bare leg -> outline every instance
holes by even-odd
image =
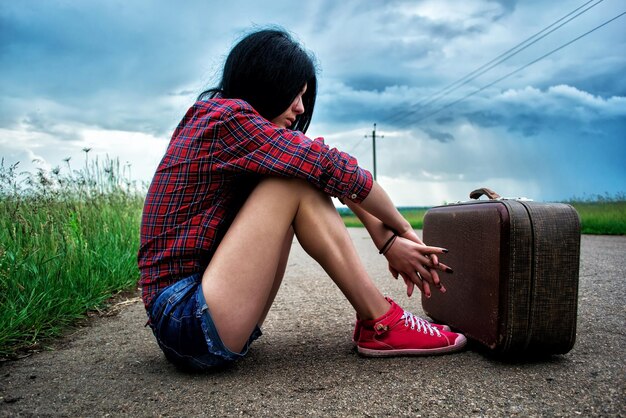
[[[370,279],[360,260],[344,225],[328,197],[304,181],[291,179],[269,178],[260,183],[251,194],[230,227],[205,272],[202,281],[203,292],[218,331],[225,345],[232,351],[241,351],[255,326],[263,320],[280,284],[276,279],[286,264],[285,253],[286,238],[292,226],[302,246],[325,270],[339,287],[362,318],[374,318],[382,315],[389,309],[389,305]]]
[[[283,243],[283,247],[279,262],[278,268],[276,273],[270,293],[270,297],[269,297],[262,315],[258,322],[258,326],[261,327],[273,303],[280,286],[286,270],[288,259],[294,236],[294,232],[293,228],[290,228]]]

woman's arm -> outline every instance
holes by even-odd
[[[345,198],[344,202],[360,220],[367,230],[373,241],[375,246],[380,250],[383,246],[393,235],[394,231],[384,225],[380,220],[369,213],[358,204],[346,199]]]
[[[248,173],[264,176],[277,176],[304,179],[330,196],[361,202],[370,192],[373,181],[371,173],[358,166],[357,160],[348,154],[326,145],[321,139],[311,140],[302,133],[279,127],[263,118],[246,102],[239,100],[226,100],[228,101],[208,104],[209,109],[203,113],[205,119],[210,119],[208,123],[200,117],[196,129],[208,130],[207,135],[213,135],[212,129],[219,129],[219,146],[213,147],[211,158],[214,170],[226,173]],[[221,119],[211,125],[210,121],[213,114],[217,114]],[[194,131],[189,133],[185,132],[181,134],[199,136],[198,132]]]
[[[376,182],[374,182],[371,190],[365,199],[359,204],[353,204],[357,206],[355,214],[359,216],[357,212],[366,212],[378,220],[389,229],[396,231],[399,236],[403,236],[413,231],[410,224],[399,212],[383,188]],[[355,210],[351,207],[353,211]]]
[[[430,284],[445,292],[445,288],[441,285],[437,270],[452,272],[449,267],[439,262],[437,255],[448,251],[442,248],[426,246],[413,230],[409,223],[399,212],[381,186],[374,182],[372,190],[365,200],[360,204],[345,200],[347,205],[363,223],[377,248],[381,249],[395,232],[399,235],[386,250],[385,255],[389,263],[389,269],[394,277],[402,276],[407,286],[407,295],[412,295],[414,285],[417,285],[426,296],[430,296]]]

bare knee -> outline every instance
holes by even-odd
[[[294,188],[303,187],[307,187],[311,185],[303,179],[286,177],[276,176],[265,176],[260,180],[258,185],[268,185],[272,187],[296,187]]]
[[[296,216],[304,211],[318,212],[324,208],[334,208],[330,197],[313,185],[302,179],[279,177],[272,176],[262,179],[253,191],[247,201],[247,205],[259,205],[256,210],[263,208],[279,215],[276,206],[279,205],[281,209],[292,208],[285,211],[286,216],[294,220]]]
[[[270,191],[278,195],[281,193],[288,193],[289,196],[304,196],[308,194],[317,194],[324,195],[324,193],[305,180],[297,178],[293,178],[273,176],[269,176],[262,179],[259,183],[256,188],[265,191]]]

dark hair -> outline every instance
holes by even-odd
[[[267,120],[271,120],[283,113],[291,104],[306,84],[308,88],[302,98],[305,112],[299,115],[291,128],[305,133],[311,121],[316,97],[317,83],[313,58],[283,29],[266,29],[249,34],[236,44],[229,54],[223,69],[222,79],[218,87],[206,90],[199,95],[198,100],[202,100],[217,97],[242,99],[249,103],[257,112]]]

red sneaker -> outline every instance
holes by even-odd
[[[441,331],[447,331],[447,332],[451,331],[450,327],[446,325],[432,323],[425,319],[417,316],[413,315],[413,318],[417,321],[424,324],[420,326],[428,325]],[[360,319],[357,314],[355,328],[353,334],[352,340],[353,346],[357,347],[358,338],[359,340],[363,320]],[[386,299],[393,305],[396,303],[393,300],[387,297]]]
[[[391,305],[390,310],[380,318],[372,320],[360,320],[361,328],[358,336],[357,345],[358,352],[365,356],[381,357],[388,356],[411,355],[415,356],[448,353],[461,350],[467,342],[465,337],[461,334],[443,330],[434,327],[426,321],[404,310],[389,298]]]

